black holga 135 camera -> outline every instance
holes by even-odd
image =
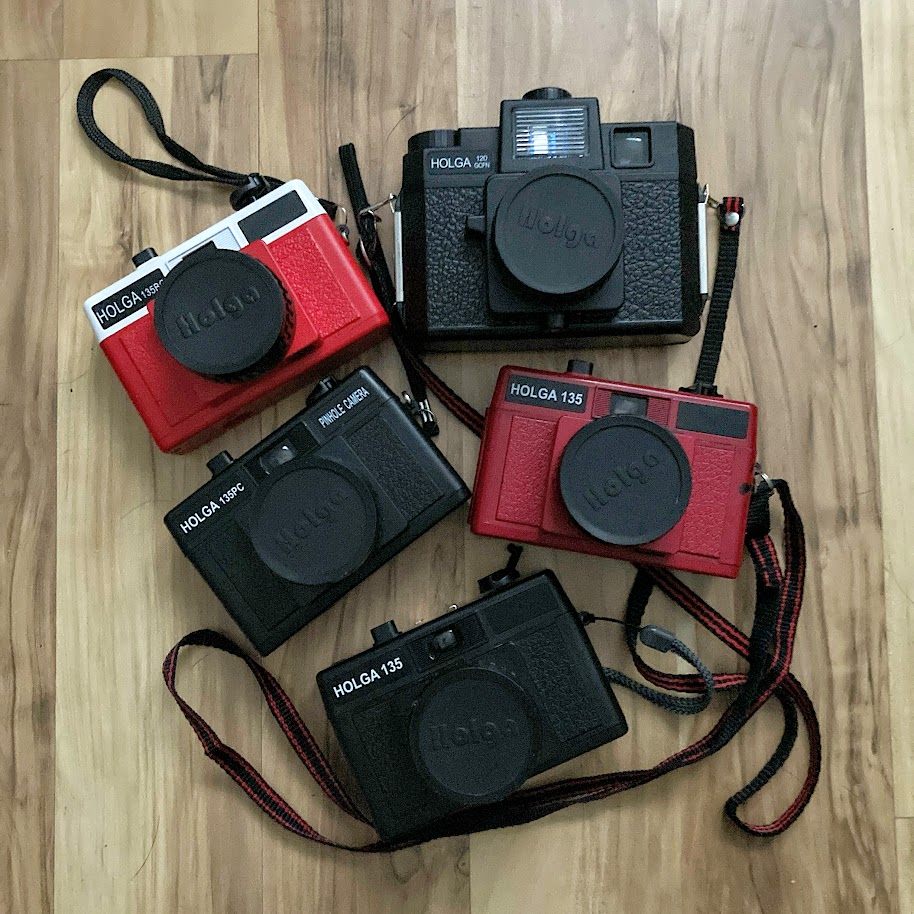
[[[419,831],[440,818],[472,806],[502,799],[532,776],[624,735],[627,725],[579,617],[552,572],[546,571],[494,590],[477,601],[401,635],[392,620],[372,630],[375,646],[318,674],[317,681],[329,718],[370,808],[373,823],[382,837],[390,839]]]
[[[657,335],[653,342],[680,341],[698,332],[706,279],[703,219],[700,225],[694,131],[676,122],[600,123],[597,98],[573,98],[564,89],[544,88],[502,103],[500,127],[426,131],[412,137],[403,161],[402,208],[406,323],[414,339],[424,349],[515,348],[531,343],[560,345],[568,337],[593,339],[615,334]]]
[[[208,462],[214,478],[166,515],[165,525],[260,653],[267,654],[469,498],[468,488],[434,445],[419,430],[405,407],[369,368],[360,368],[340,382],[327,378],[309,396],[308,407],[236,461],[225,451]]]

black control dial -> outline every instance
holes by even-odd
[[[564,89],[559,87],[542,87],[526,92],[523,96],[523,100],[562,100],[572,98],[571,93]]]

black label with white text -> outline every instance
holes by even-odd
[[[472,149],[450,148],[446,149],[434,149],[426,151],[426,166],[429,174],[444,174],[487,173],[493,170],[494,162],[494,152],[486,150]]]
[[[165,276],[161,270],[154,270],[129,285],[123,287],[114,294],[92,306],[92,310],[104,331],[145,307],[153,298]]]
[[[566,412],[584,413],[587,401],[587,387],[581,385],[547,379],[512,374],[508,381],[505,398],[507,402],[519,403],[550,408]]]
[[[173,512],[168,519],[175,536],[192,538],[198,534],[206,532],[211,520],[231,512],[241,504],[249,499],[255,490],[249,479],[245,479],[241,473],[234,473],[224,479],[220,476],[221,484],[217,490],[210,487],[200,493],[199,498],[189,499],[179,512]]]
[[[388,681],[403,674],[406,669],[403,655],[398,653],[388,655],[383,658],[379,658],[370,665],[357,672],[352,673],[349,677],[333,684],[329,690],[330,695],[337,700],[365,694],[365,690]]]

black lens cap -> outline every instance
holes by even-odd
[[[374,546],[377,526],[377,511],[373,497],[366,484],[345,467],[334,463],[310,459],[287,464],[269,477],[268,485],[254,509],[251,540],[256,552],[269,568],[284,579],[299,584],[314,586],[340,582],[363,565]]]
[[[580,295],[600,285],[614,268],[622,252],[621,201],[607,183],[591,172],[572,166],[547,166],[531,172],[499,203],[494,222],[494,246],[505,267],[520,284],[537,293],[559,297]]]
[[[444,674],[425,690],[414,707],[410,724],[410,741],[417,768],[435,791],[461,804],[490,802],[504,797],[516,789],[527,779],[539,746],[539,732],[528,695],[508,676],[494,670],[465,668]]]
[[[279,282],[267,266],[249,255],[208,244],[187,256],[168,273],[157,291],[153,308],[155,330],[163,346],[178,362],[198,374],[224,380],[241,379],[261,373],[279,361],[289,346],[294,328],[294,312]]]
[[[683,516],[690,497],[692,481],[688,459],[680,443],[668,429],[648,420],[634,415],[614,415],[592,421],[577,432],[567,444],[561,459],[559,478],[561,495],[571,516],[584,531],[605,543],[621,546],[630,546],[650,542],[668,532]]]

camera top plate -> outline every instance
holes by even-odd
[[[589,422],[570,439],[562,455],[559,478],[561,496],[574,521],[586,532],[603,542],[619,546],[641,545],[657,539],[675,526],[685,513],[691,492],[692,478],[688,457],[679,441],[669,430],[649,420],[633,415],[612,415]]]
[[[318,586],[342,580],[364,565],[375,543],[378,525],[378,515],[374,499],[367,485],[343,465],[310,457],[279,470],[254,509],[254,522],[250,531],[251,541],[258,555],[269,568],[284,579],[303,585]]]

